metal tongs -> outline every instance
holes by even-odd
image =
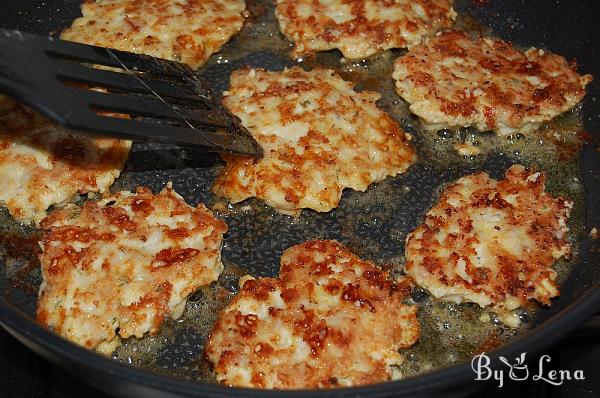
[[[207,83],[200,79],[191,68],[179,63],[111,49],[44,37],[13,30],[0,29],[0,91],[25,103],[60,124],[78,130],[121,138],[197,145],[212,150],[261,157],[263,152],[260,146],[243,126],[238,118],[227,111],[214,96]]]

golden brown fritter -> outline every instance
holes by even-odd
[[[127,158],[131,145],[131,141],[96,137],[75,132],[65,128],[28,109],[17,102],[4,96],[0,96],[0,187],[0,203],[6,206],[12,216],[19,220],[38,222],[45,217],[47,208],[51,205],[64,203],[78,194],[90,192],[105,192],[119,175]]]
[[[61,35],[62,39],[117,49],[185,63],[194,68],[200,67],[213,53],[217,52],[230,38],[241,30],[244,18],[245,4],[243,0],[106,0],[99,1],[87,0],[81,5],[82,17],[76,19],[70,28],[64,30]]]
[[[224,104],[232,113],[241,118],[243,124],[264,149],[263,159],[224,155],[227,165],[214,184],[213,191],[235,203],[254,197],[264,200],[268,205],[283,213],[298,214],[303,207],[325,212],[337,207],[343,190],[347,187],[364,192],[370,184],[405,171],[416,159],[415,151],[409,142],[411,138],[393,119],[378,108],[374,102],[381,96],[373,92],[354,92],[352,83],[345,81],[331,70],[317,69],[307,72],[297,67],[278,72],[271,72],[260,69],[243,69],[232,73],[230,90],[224,93]]]
[[[519,165],[514,165],[506,171],[505,180],[497,181],[482,172],[462,177],[444,190],[438,203],[427,214],[424,222],[407,236],[405,272],[412,277],[416,283],[431,292],[435,297],[454,302],[474,302],[483,307],[490,306],[498,312],[513,310],[533,299],[549,306],[550,299],[559,295],[558,287],[555,282],[556,274],[552,267],[557,258],[568,257],[571,252],[567,237],[568,232],[567,221],[573,203],[565,198],[554,198],[545,192],[545,177],[543,173],[530,171]]]
[[[176,319],[182,314],[188,296],[202,286],[215,281],[223,268],[219,257],[226,225],[213,217],[212,213],[201,204],[196,208],[190,206],[168,185],[160,194],[154,196],[148,188],[140,187],[136,193],[120,192],[96,202],[88,201],[81,207],[72,205],[52,213],[42,221],[43,237],[41,243],[43,252],[40,259],[44,281],[40,288],[37,316],[39,322],[72,341],[85,347],[109,354],[115,349],[120,339],[132,336],[141,337],[146,333],[157,333],[166,318]]]
[[[502,135],[513,133],[517,130],[528,131],[535,129],[542,123],[574,107],[585,96],[585,87],[592,79],[591,75],[578,76],[575,63],[570,64],[561,56],[534,47],[524,52],[514,48],[510,43],[497,39],[486,37],[471,38],[467,33],[458,31],[447,31],[427,40],[396,60],[393,76],[398,94],[410,103],[410,110],[421,118],[428,129],[433,130],[448,127],[454,128],[472,126],[482,131],[493,130]]]
[[[391,281],[385,272],[371,262],[362,260],[336,241],[318,240],[303,243],[287,249],[282,256],[279,278],[242,278],[241,291],[221,314],[207,341],[205,353],[209,361],[213,363],[217,380],[223,384],[250,387],[276,389],[309,388],[326,388],[367,384],[385,381],[399,376],[393,367],[403,361],[398,349],[414,344],[419,336],[419,326],[416,316],[416,307],[401,304],[411,288],[405,281]]]
[[[283,34],[295,43],[294,56],[338,48],[347,59],[362,59],[386,49],[410,47],[419,43],[423,37],[435,34],[438,30],[449,27],[457,16],[452,7],[453,0],[430,1],[426,0],[362,0],[352,1],[330,0],[277,0],[276,14]]]

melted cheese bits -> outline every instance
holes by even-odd
[[[196,208],[189,206],[169,185],[156,196],[147,188],[138,188],[136,193],[120,192],[97,202],[88,201],[81,207],[72,205],[62,210],[55,211],[42,222],[43,235],[40,259],[44,281],[40,288],[37,316],[38,322],[80,345],[107,354],[111,353],[119,343],[119,337],[142,336],[148,332],[156,334],[166,318],[176,319],[182,314],[187,298],[200,287],[215,281],[223,268],[220,258],[222,239],[228,227],[201,204]]]
[[[298,214],[303,207],[325,212],[338,206],[344,187],[364,192],[370,184],[405,171],[416,159],[415,151],[409,142],[411,138],[394,120],[375,105],[380,94],[366,91],[354,92],[352,83],[345,81],[331,70],[317,69],[307,72],[297,67],[278,72],[271,72],[259,69],[243,69],[232,73],[230,89],[224,95],[224,104],[232,113],[241,118],[243,124],[264,149],[263,159],[223,155],[227,165],[214,184],[213,191],[235,203],[254,197],[264,200],[268,205],[283,213]]]
[[[416,307],[403,305],[402,300],[411,292],[408,283],[388,279],[387,274],[370,262],[362,260],[339,243],[325,240],[305,242],[288,249],[282,254],[279,278],[257,278],[245,277],[240,281],[241,291],[221,314],[207,341],[205,355],[214,365],[217,380],[226,385],[274,389],[327,388],[383,382],[399,376],[393,369],[403,361],[398,349],[413,345],[419,337],[419,326],[416,316]]]

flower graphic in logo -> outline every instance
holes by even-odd
[[[528,379],[529,375],[528,365],[525,362],[526,353],[524,351],[519,357],[515,358],[515,364],[513,365],[509,363],[509,362],[505,357],[501,356],[499,358],[500,361],[509,367],[509,378],[512,380],[519,381]]]

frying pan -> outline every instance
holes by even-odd
[[[232,207],[221,215],[230,226],[223,251],[226,270],[215,287],[204,289],[191,298],[182,321],[170,322],[159,336],[124,342],[124,349],[112,360],[74,345],[37,325],[34,319],[37,288],[40,282],[39,265],[35,257],[37,236],[32,229],[15,223],[4,211],[0,211],[0,322],[10,333],[39,354],[100,389],[122,396],[203,396],[207,397],[254,396],[462,396],[486,385],[475,381],[467,355],[453,361],[441,356],[444,351],[476,350],[468,341],[457,341],[457,331],[467,331],[459,324],[452,326],[454,319],[475,317],[478,310],[471,305],[459,306],[435,303],[418,289],[411,299],[420,305],[420,314],[439,308],[450,326],[446,335],[435,335],[429,323],[423,323],[424,336],[413,351],[408,350],[408,359],[438,358],[437,370],[408,377],[400,381],[328,391],[264,391],[224,387],[206,381],[207,369],[201,358],[203,339],[217,312],[235,291],[237,278],[246,273],[260,276],[277,274],[279,256],[286,247],[313,238],[334,238],[350,246],[357,254],[390,268],[392,273],[401,267],[404,237],[419,223],[444,184],[473,171],[484,170],[497,179],[515,161],[548,171],[548,189],[554,194],[564,194],[577,201],[570,224],[576,254],[570,262],[560,265],[561,295],[550,307],[521,313],[525,327],[513,332],[499,325],[495,330],[502,345],[491,353],[492,367],[500,368],[499,356],[514,358],[523,352],[540,353],[600,309],[600,246],[588,233],[593,226],[600,226],[600,85],[600,35],[597,30],[600,8],[594,0],[549,2],[545,0],[506,1],[456,1],[458,14],[474,16],[460,20],[463,27],[487,31],[523,46],[539,46],[577,60],[582,73],[590,73],[598,79],[590,84],[581,109],[552,128],[574,129],[580,119],[584,125],[569,141],[552,142],[548,136],[539,147],[530,142],[522,144],[483,134],[478,136],[482,142],[488,141],[500,148],[473,159],[462,159],[447,149],[453,140],[464,138],[464,131],[451,138],[424,135],[401,101],[395,97],[389,71],[390,61],[404,52],[395,50],[365,62],[342,65],[335,51],[304,62],[336,67],[344,77],[356,80],[358,88],[374,89],[384,93],[380,106],[393,115],[413,137],[420,159],[406,174],[372,186],[366,193],[345,192],[340,208],[325,214],[306,212],[298,219],[276,214],[257,201]],[[208,189],[221,164],[218,156],[172,146],[143,144],[135,145],[122,177],[112,189],[130,189],[141,183],[157,190],[170,180],[189,203],[217,202]],[[259,0],[247,1],[251,14],[246,28],[199,72],[219,91],[226,88],[230,72],[246,64],[275,70],[294,64],[285,54],[289,45],[273,30],[274,22],[269,4]],[[79,0],[39,1],[4,2],[0,26],[41,34],[56,34],[79,15]],[[556,156],[548,156],[549,147]]]

